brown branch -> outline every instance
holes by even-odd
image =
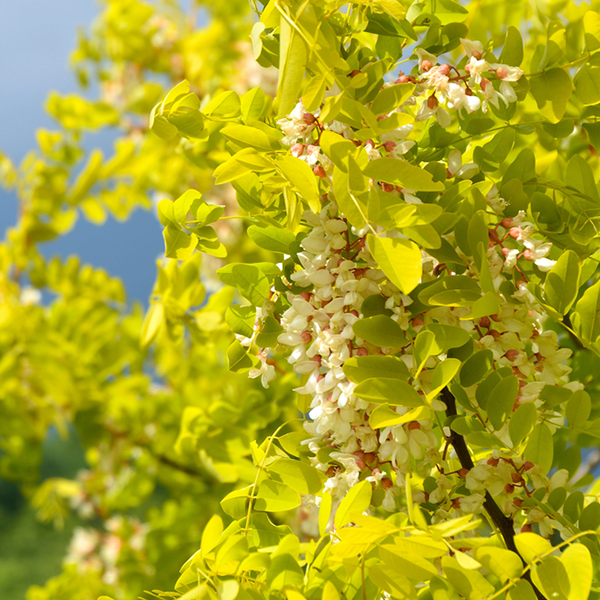
[[[483,505],[490,518],[503,537],[506,547],[518,555],[525,567],[526,563],[518,551],[514,539],[514,523],[512,518],[505,515],[488,491],[486,491]],[[450,429],[450,436],[446,438],[453,446],[460,463],[463,468],[470,470],[475,466],[470,454],[464,437]],[[442,398],[446,406],[446,417],[457,416],[456,399],[446,386],[441,392]],[[521,577],[530,583],[539,600],[544,600],[544,597],[531,580],[530,572],[528,571]]]

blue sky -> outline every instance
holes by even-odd
[[[88,27],[101,8],[99,3],[92,0],[0,0],[0,79],[2,92],[0,96],[0,149],[18,163],[27,151],[35,147],[35,132],[39,127],[52,129],[56,126],[43,110],[48,91],[55,90],[64,93],[77,91],[76,81],[69,69],[69,53],[75,48],[77,28],[81,26]],[[102,268],[124,280],[131,300],[140,300],[146,303],[155,278],[155,259],[164,252],[160,225],[152,213],[138,210],[125,224],[113,220],[100,227],[91,224],[80,218],[72,231],[61,239],[42,247],[46,256],[77,254],[86,262]],[[0,227],[4,230],[14,224],[17,204],[15,196],[0,190]],[[99,145],[107,155],[111,150],[110,136],[103,135],[99,140],[90,139],[91,143]]]

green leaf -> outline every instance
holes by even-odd
[[[573,89],[573,85],[570,77],[564,69],[560,68],[552,68],[529,78],[530,90],[540,110],[546,118],[555,123],[561,120],[565,113],[567,105]]]
[[[475,558],[489,571],[498,577],[503,584],[508,580],[519,578],[523,570],[523,563],[516,553],[505,549],[487,546],[476,549],[474,553]]]
[[[412,84],[398,84],[382,89],[375,98],[372,104],[371,109],[375,115],[379,116],[385,113],[389,113],[395,108],[401,106],[404,102],[412,93],[415,86]]]
[[[163,235],[165,242],[165,257],[180,260],[185,260],[192,255],[198,242],[198,236],[193,233],[188,233],[182,230],[173,223],[168,223],[163,231]]]
[[[422,328],[419,333],[426,332],[431,332],[434,336],[435,344],[432,349],[432,354],[437,354],[446,353],[452,348],[458,348],[464,345],[470,338],[469,333],[460,327],[450,325],[435,323],[431,323]]]
[[[376,379],[368,379],[358,384],[353,393],[361,398],[377,404],[386,403],[395,406],[416,407],[424,405],[424,400],[410,384],[395,378],[378,378]]]
[[[270,151],[276,148],[279,144],[265,133],[259,129],[247,125],[235,124],[231,124],[221,129],[221,133],[224,137],[242,148],[250,147],[260,151]]]
[[[237,264],[232,267],[231,273],[236,287],[243,296],[255,306],[262,306],[270,295],[270,285],[267,278],[258,267],[248,264]]]
[[[596,204],[600,204],[600,199],[596,185],[596,179],[589,163],[580,156],[576,154],[568,162],[565,176],[565,180],[569,186],[573,187],[587,196]]]
[[[278,321],[274,318],[270,316],[267,316],[261,331],[256,338],[256,343],[259,348],[271,348],[276,346],[278,337],[284,330]]]
[[[457,560],[448,556],[442,557],[442,565],[444,573],[454,588],[463,596],[468,600],[480,600],[491,595],[494,591],[494,587],[477,571],[465,569],[461,567]]]
[[[597,341],[600,336],[600,282],[597,282],[586,290],[581,298],[577,303],[574,311],[571,316],[573,327],[582,343],[588,347]]]
[[[401,415],[389,408],[389,404],[383,404],[374,409],[369,417],[369,425],[374,429],[402,424],[418,420],[431,418],[431,410],[425,406],[421,406],[413,409]]]
[[[589,52],[592,53],[600,48],[600,15],[596,12],[590,10],[585,12],[583,19],[585,44]]]
[[[404,549],[395,545],[389,544],[383,544],[378,547],[379,556],[388,570],[403,574],[411,580],[422,581],[427,581],[437,574],[437,569],[433,564],[418,554],[414,553],[406,553]]]
[[[600,67],[590,65],[586,63],[579,70],[574,78],[575,90],[576,95],[584,105],[592,105],[600,102]]]
[[[319,532],[320,536],[325,537],[330,518],[332,506],[332,498],[331,494],[324,494],[321,499],[321,502],[319,507],[318,520]],[[370,503],[370,497],[369,500]]]
[[[300,96],[300,91],[304,75],[307,58],[307,51],[305,43],[282,14],[280,22],[279,80],[278,79],[277,99],[279,103],[278,118],[284,117],[293,110]]]
[[[232,305],[227,308],[225,315],[225,321],[233,332],[239,335],[242,335],[248,338],[251,338],[254,332],[254,324],[256,316],[256,311],[255,307],[251,306]]]
[[[522,37],[518,29],[511,25],[507,30],[502,52],[499,59],[500,63],[518,67],[522,64],[524,53],[524,46]]]
[[[588,420],[590,416],[592,407],[590,395],[583,390],[578,390],[572,394],[567,403],[565,411],[565,415],[571,427],[577,428],[585,424]]]
[[[389,317],[384,315],[377,315],[375,316],[357,320],[353,326],[353,331],[357,337],[377,346],[382,347],[400,348],[406,345],[408,341],[398,323]]]
[[[279,459],[268,466],[268,472],[272,472],[277,473],[283,482],[302,494],[315,494],[322,491],[324,479],[320,472],[310,465],[298,460],[286,459]]]
[[[254,362],[249,354],[247,348],[246,350],[236,338],[230,346],[227,353],[228,365],[229,370],[233,372],[244,372],[249,370],[254,367]]]
[[[538,597],[534,591],[532,585],[527,581],[522,579],[517,581],[513,588],[508,590],[510,600],[538,600]]]
[[[420,249],[411,241],[394,238],[381,238],[369,235],[367,239],[367,244],[370,251],[387,278],[405,294],[409,294],[419,283],[422,275],[422,262]]]
[[[206,525],[202,534],[200,547],[203,555],[205,557],[216,547],[223,532],[223,522],[220,516],[216,514],[214,514]]]
[[[233,91],[227,91],[219,94],[214,98],[204,107],[202,111],[206,116],[219,117],[234,117],[240,114],[241,103],[239,95]]]
[[[524,403],[518,407],[509,422],[509,435],[514,447],[518,446],[530,433],[533,429],[536,423],[538,414],[535,405],[532,403]]]
[[[141,347],[147,348],[156,338],[165,320],[165,306],[161,303],[157,303],[151,305],[145,317],[140,338]]]
[[[544,285],[544,291],[548,304],[553,308],[561,315],[566,314],[569,310],[576,298],[579,286],[579,280],[581,269],[580,261],[576,253],[571,250],[567,250],[562,253],[557,262],[547,276]]]
[[[350,189],[350,179],[346,170],[342,170],[336,164],[333,171],[333,189],[337,203],[342,213],[346,218],[350,224],[359,229],[364,228],[366,223],[365,218],[367,207]]]
[[[461,361],[457,359],[448,358],[436,366],[433,372],[431,383],[431,391],[427,394],[427,398],[430,400],[434,398],[445,386],[447,386],[457,373],[461,365]]]
[[[343,369],[345,376],[352,382],[357,384],[368,379],[381,377],[388,378],[392,378],[407,381],[410,375],[405,362],[394,356],[366,356],[362,357],[353,357],[348,359],[344,362]]]
[[[534,428],[529,438],[524,454],[526,459],[540,466],[545,474],[550,470],[553,462],[553,443],[552,434],[548,426],[544,423],[539,423]]]
[[[469,387],[481,381],[486,374],[491,370],[493,363],[493,354],[491,350],[487,349],[476,352],[467,359],[460,370],[460,381],[462,386]]]
[[[262,114],[266,103],[266,96],[262,88],[256,87],[245,93],[241,98],[241,115],[244,122],[247,122],[254,119],[258,119]]]
[[[236,490],[226,495],[220,503],[222,508],[225,513],[235,519],[240,519],[246,515],[247,503],[251,486],[248,486],[242,489]]]
[[[494,388],[488,401],[487,406],[488,418],[496,431],[500,430],[508,419],[512,411],[519,389],[519,380],[514,376],[510,376],[501,380]]]
[[[295,242],[295,238],[294,234],[284,229],[272,225],[264,226],[259,226],[253,225],[248,228],[247,232],[251,239],[260,247],[274,252],[290,254],[290,245]]]
[[[570,590],[568,596],[569,600],[588,600],[593,580],[593,567],[591,555],[587,547],[579,543],[575,543],[569,545],[561,555],[560,560],[565,569],[568,576]]]
[[[443,183],[433,181],[433,175],[427,171],[402,160],[386,157],[370,161],[363,170],[364,175],[372,178],[377,181],[381,181],[405,188],[415,191],[442,191],[446,188]]]
[[[281,173],[290,183],[293,189],[306,201],[313,212],[319,213],[321,209],[321,201],[316,178],[311,169],[307,163],[293,156],[281,156],[277,158],[277,166]]]
[[[254,505],[254,510],[269,512],[278,512],[290,510],[298,507],[301,503],[300,494],[289,486],[281,483],[270,480],[265,480],[259,486],[256,499]]]
[[[361,481],[352,487],[338,506],[334,520],[335,528],[339,530],[341,528],[352,521],[352,517],[356,514],[360,515],[370,506],[372,491],[371,483],[367,481]]]
[[[297,561],[291,554],[284,553],[276,556],[272,559],[271,564],[267,572],[267,583],[269,590],[280,590],[289,586],[298,587],[302,587],[304,580],[304,573]]]
[[[494,292],[489,291],[484,294],[484,296],[475,301],[472,307],[471,314],[461,318],[464,320],[468,320],[477,319],[486,316],[494,315],[500,313],[500,305],[498,297]]]
[[[415,339],[413,349],[414,363],[415,372],[414,377],[417,377],[424,366],[427,359],[435,353],[436,344],[434,334],[430,331],[420,331]]]
[[[555,600],[568,600],[570,589],[569,577],[563,564],[558,557],[551,556],[546,558],[532,569],[531,576],[533,584],[548,598]]]

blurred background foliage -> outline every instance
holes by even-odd
[[[205,276],[221,264],[196,255],[178,267],[176,261],[157,261],[158,275],[152,298],[160,298],[162,331],[127,294],[121,281],[75,257],[54,256],[53,248],[84,220],[95,225],[128,220],[136,210],[151,211],[161,198],[173,199],[192,187],[230,213],[235,196],[229,189],[213,189],[212,174],[224,151],[210,139],[201,147],[178,149],[178,140],[168,145],[147,130],[148,113],[173,85],[186,78],[204,103],[224,88],[243,93],[257,86],[274,95],[276,79],[272,70],[255,65],[249,39],[254,18],[247,0],[226,2],[103,0],[94,23],[80,32],[70,63],[81,93],[49,93],[45,107],[55,126],[36,131],[37,145],[17,167],[7,154],[0,154],[0,180],[4,189],[18,194],[18,214],[0,249],[0,598],[92,600],[102,593],[132,599],[148,588],[170,589],[181,564],[197,549],[202,528],[229,489],[254,477],[249,443],[278,424],[291,409],[291,380],[285,378],[268,389],[226,371],[227,328],[223,315],[231,299],[228,292],[213,294],[216,282]],[[239,223],[226,220],[220,224],[219,238],[236,252],[245,253]],[[131,254],[145,245],[144,235],[128,239]],[[147,347],[158,335],[162,343],[152,352]],[[194,344],[181,323],[191,331]]]

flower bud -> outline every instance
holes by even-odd
[[[439,66],[438,73],[444,76],[447,76],[450,72],[450,65],[448,64],[443,64]]]
[[[505,79],[508,75],[508,71],[503,67],[498,67],[496,70],[496,76],[501,80]]]
[[[396,143],[390,140],[387,140],[383,145],[384,149],[388,152],[392,152],[396,146]]]
[[[387,490],[393,487],[393,483],[391,479],[386,477],[381,480],[382,489]]]
[[[303,122],[307,124],[308,125],[310,125],[314,123],[316,119],[314,115],[311,113],[304,113],[302,117]]]
[[[433,94],[427,98],[427,107],[432,110],[434,110],[439,104],[439,102],[435,94]]]
[[[526,461],[523,465],[523,469],[524,471],[528,471],[536,466],[535,465],[535,464],[530,461]]]
[[[463,468],[461,468],[457,473],[460,478],[462,479],[466,479],[467,474],[469,473],[469,469]]]
[[[416,430],[420,430],[421,428],[421,426],[419,422],[417,421],[411,421],[410,423],[409,421],[408,427],[407,427],[409,431]]]
[[[510,484],[506,484],[504,488],[504,490],[507,494],[511,494],[514,493],[514,486]]]
[[[480,84],[481,89],[484,90],[490,83],[490,81],[486,78],[482,78]]]
[[[295,143],[290,149],[291,154],[295,157],[300,157],[304,152],[304,145],[300,143]]]
[[[433,66],[433,65],[430,60],[425,59],[420,63],[421,70],[426,72],[430,70]]]
[[[527,523],[523,525],[520,530],[520,533],[532,533],[532,525]]]
[[[511,228],[513,223],[513,219],[507,217],[502,219],[501,224],[505,229],[509,229]]]
[[[356,356],[362,357],[364,356],[368,356],[368,351],[366,348],[362,347],[361,347],[356,350]]]
[[[511,227],[509,231],[509,235],[514,239],[518,239],[519,235],[521,234],[522,230],[520,227]]]
[[[318,177],[323,178],[327,177],[326,176],[326,172],[324,168],[323,167],[319,165],[315,165],[313,169],[314,174]]]
[[[391,193],[395,190],[394,186],[391,184],[382,182],[381,184],[383,192]]]
[[[518,358],[519,354],[519,350],[515,349],[509,349],[505,354],[505,356],[508,360],[512,362]]]

